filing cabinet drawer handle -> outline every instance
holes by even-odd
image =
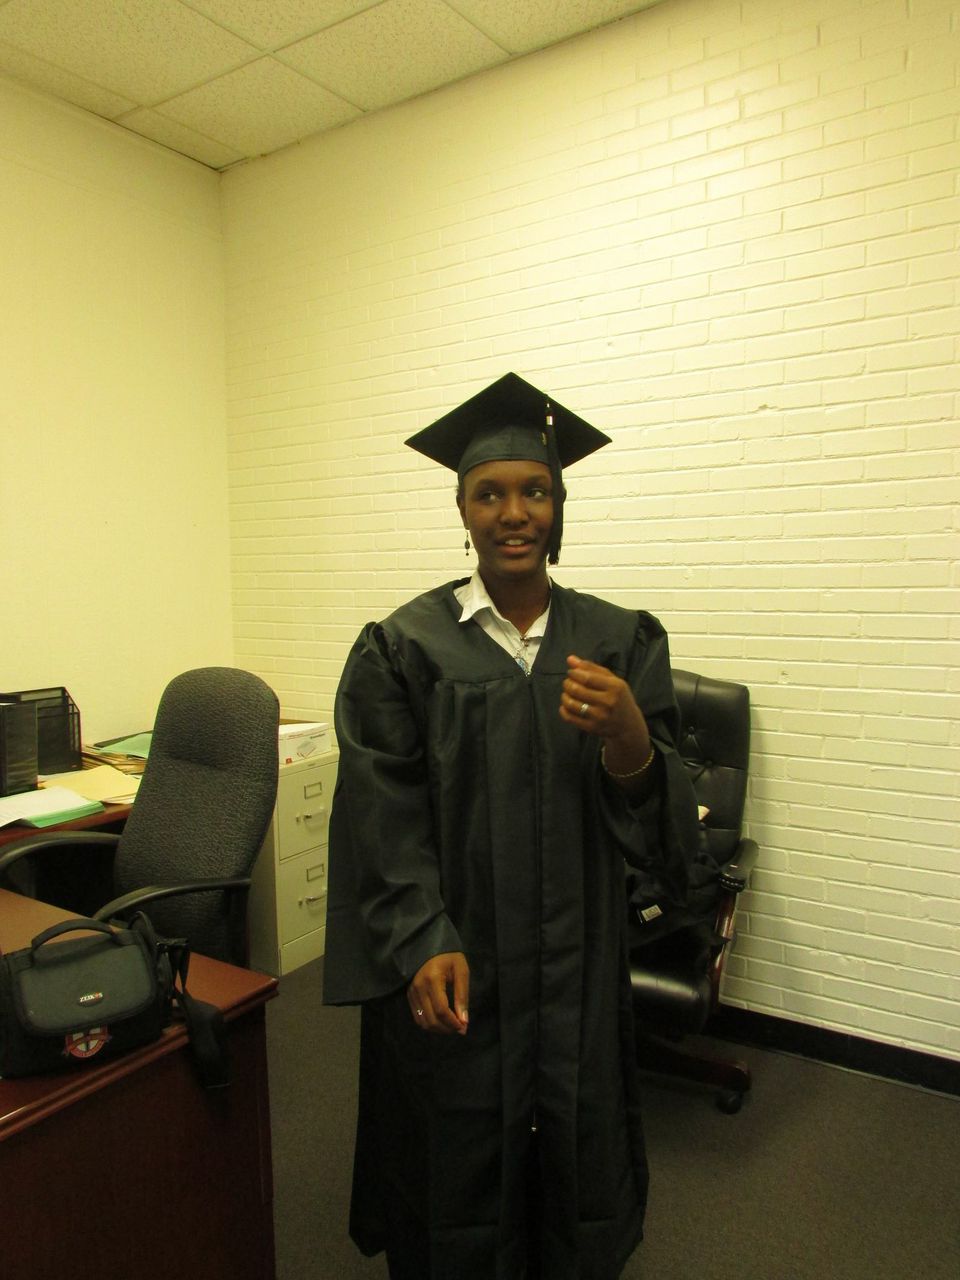
[[[299,905],[311,904],[319,902],[323,900],[324,895],[312,895],[300,899]]]
[[[320,808],[319,810],[296,815],[296,821],[301,822],[311,821],[317,818],[323,818],[326,814],[326,808]]]

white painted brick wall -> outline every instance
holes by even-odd
[[[958,282],[960,5],[954,0],[669,1],[611,27],[228,173],[224,179],[237,657],[277,685],[287,712],[312,715],[330,708],[344,655],[362,623],[466,567],[451,480],[402,447],[402,439],[509,368],[527,376],[612,435],[613,445],[572,472],[561,581],[657,612],[670,630],[676,664],[749,684],[755,712],[749,823],[763,850],[724,991],[729,1003],[960,1058],[960,818],[957,638]]]

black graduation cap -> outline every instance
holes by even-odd
[[[511,371],[404,442],[413,449],[457,472],[460,483],[471,468],[488,461],[532,459],[549,465],[554,481],[554,523],[550,538],[549,563],[557,564],[563,525],[563,491],[561,470],[611,442],[609,437]]]

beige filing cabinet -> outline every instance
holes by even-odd
[[[249,899],[250,967],[278,977],[324,954],[326,921],[327,853],[330,809],[336,780],[338,753],[335,749],[314,757],[280,765],[277,798],[273,818],[254,868]]]

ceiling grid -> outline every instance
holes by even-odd
[[[219,170],[288,145],[646,9],[661,0],[357,0],[200,0],[0,0],[0,72]]]

